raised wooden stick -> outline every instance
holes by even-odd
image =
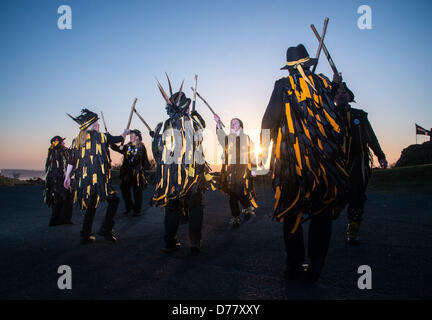
[[[192,111],[195,111],[196,105],[196,99],[197,89],[197,85],[198,75],[195,75],[194,79],[195,81],[195,86],[193,90],[193,98]]]
[[[129,117],[127,125],[126,130],[129,130],[130,128],[131,123],[135,108],[135,106],[137,102],[137,98],[135,98],[133,103],[132,106]],[[122,141],[121,146],[125,145],[124,144],[124,139],[123,142]]]
[[[318,63],[321,51],[323,46],[324,40],[326,33],[329,20],[329,19],[327,16],[324,21],[324,24],[322,33],[321,38],[317,52],[316,57],[317,61],[312,70],[312,73],[315,73]]]
[[[213,115],[217,115],[210,105],[207,102],[196,90],[196,95],[200,98],[209,109],[212,113]],[[226,126],[221,122],[223,121],[220,121],[223,128],[224,127]],[[194,88],[190,87],[192,88],[190,89],[194,91]]]
[[[328,51],[324,42],[322,44],[322,48],[332,69],[335,74],[338,74],[338,71]],[[319,41],[321,42],[321,38],[314,25],[312,23],[311,28],[318,40]]]
[[[101,115],[105,130],[105,132],[108,132],[107,127],[104,116],[102,111],[101,110]]]
[[[143,118],[135,108],[134,111],[141,121],[142,121],[149,131],[153,131],[152,130],[145,120]]]

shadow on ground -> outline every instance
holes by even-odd
[[[346,222],[345,212],[335,223],[327,263],[320,282],[315,286],[283,280],[284,256],[281,225],[268,218],[273,202],[270,190],[258,189],[260,207],[257,211],[256,217],[236,230],[230,229],[228,224],[230,216],[227,197],[218,191],[206,193],[203,250],[200,256],[191,256],[188,249],[187,226],[181,226],[179,235],[183,245],[181,250],[171,255],[166,255],[159,250],[163,245],[163,210],[146,206],[144,216],[132,217],[122,215],[123,203],[120,208],[115,227],[119,240],[114,246],[99,237],[94,245],[84,246],[79,245],[79,233],[83,215],[75,209],[73,219],[76,225],[47,228],[50,212],[42,201],[42,186],[20,186],[0,189],[1,216],[0,233],[0,299],[405,299],[432,298],[432,197],[427,195],[394,195],[386,193],[370,193],[361,232],[362,244],[356,247],[348,247],[344,241]],[[57,267],[68,264],[72,269],[73,290],[58,290],[57,285]],[[359,265],[369,265],[372,269],[373,290],[359,290],[357,286]],[[99,227],[104,214],[105,203],[96,215],[95,228]],[[143,197],[150,199],[149,189]]]

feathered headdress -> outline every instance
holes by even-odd
[[[80,125],[80,130],[83,130],[87,128],[92,124],[98,120],[99,118],[97,114],[85,108],[81,110],[81,114],[75,118],[69,114],[67,113],[69,117]]]
[[[172,118],[180,117],[188,112],[189,106],[191,102],[191,99],[187,98],[185,94],[182,91],[184,83],[184,79],[178,92],[174,93],[173,92],[170,80],[167,74],[166,75],[168,82],[170,94],[169,99],[168,96],[160,83],[156,77],[158,87],[166,103],[166,110],[168,115]]]

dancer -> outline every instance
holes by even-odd
[[[333,87],[335,94],[334,100],[336,107],[347,111],[347,141],[346,145],[347,155],[347,171],[349,175],[349,191],[347,195],[348,211],[347,242],[350,244],[357,244],[360,225],[363,219],[364,209],[364,205],[366,201],[366,188],[372,172],[373,157],[370,149],[375,154],[381,167],[385,169],[388,165],[385,154],[383,152],[365,111],[351,107],[350,103],[354,102],[355,98],[353,92],[349,90],[345,82]]]
[[[99,128],[98,115],[87,109],[83,109],[78,117],[74,118],[68,114],[73,120],[79,124],[79,134],[73,141],[72,145],[73,155],[68,164],[66,175],[64,182],[64,186],[67,190],[71,185],[71,175],[73,170],[74,178],[72,188],[74,195],[74,202],[80,206],[81,210],[85,210],[85,215],[81,235],[81,243],[86,244],[94,242],[95,238],[92,234],[92,226],[96,210],[101,202],[105,200],[109,202],[104,221],[98,233],[108,241],[115,242],[117,239],[113,230],[114,223],[114,219],[119,203],[119,198],[110,183],[111,174],[110,169],[110,161],[108,155],[108,146],[113,144],[122,142],[130,130],[125,130],[121,136],[113,136],[108,133],[103,133],[99,132]]]
[[[229,202],[232,216],[231,223],[234,228],[238,227],[241,223],[239,202],[242,206],[245,220],[248,220],[255,213],[254,211],[257,206],[255,199],[255,195],[252,177],[256,177],[256,160],[254,144],[248,135],[243,132],[243,122],[237,118],[231,119],[231,131],[227,136],[222,127],[220,119],[218,115],[214,115],[218,140],[224,150],[224,163],[221,171],[220,188],[229,195]]]
[[[66,147],[64,141],[66,139],[59,136],[56,136],[51,139],[45,166],[45,171],[46,175],[45,179],[44,200],[47,205],[52,208],[52,213],[49,226],[54,226],[64,224],[72,224],[71,217],[72,217],[73,201],[71,191],[63,187],[63,183],[68,162],[71,157],[71,150]]]
[[[332,221],[339,213],[337,205],[343,197],[347,187],[347,176],[344,166],[343,138],[344,134],[344,114],[334,105],[331,93],[331,83],[325,76],[313,74],[309,70],[318,60],[310,57],[305,47],[301,44],[287,49],[287,63],[282,69],[289,71],[289,76],[276,81],[273,92],[262,121],[262,127],[270,137],[270,131],[274,128],[278,129],[275,141],[275,156],[273,165],[273,185],[275,192],[274,218],[283,222],[286,257],[286,267],[285,278],[290,279],[303,279],[313,282],[317,281],[323,268],[330,241]],[[303,266],[305,259],[305,251],[301,221],[304,215],[310,216],[308,252],[310,264],[306,270]],[[263,163],[268,156],[269,139],[264,139],[264,131],[262,136]]]
[[[149,169],[150,165],[148,160],[146,148],[142,142],[142,136],[139,130],[135,129],[130,131],[130,142],[122,147],[115,145],[111,145],[111,149],[122,154],[123,158],[122,164],[120,170],[120,187],[125,204],[126,209],[125,214],[129,214],[132,209],[134,212],[134,216],[141,216],[143,192],[149,182],[144,171]],[[134,200],[132,201],[131,189],[133,190]]]
[[[198,254],[201,248],[203,216],[204,212],[203,193],[211,184],[212,178],[209,166],[205,161],[202,149],[202,131],[205,127],[205,123],[202,117],[195,111],[189,112],[190,99],[182,92],[183,82],[179,91],[173,94],[169,78],[170,96],[169,98],[158,81],[158,86],[166,104],[166,110],[169,117],[163,123],[159,123],[155,129],[152,147],[154,156],[157,163],[156,172],[156,188],[152,200],[153,206],[165,207],[165,217],[164,221],[165,231],[165,247],[163,251],[167,253],[177,250],[180,246],[177,233],[182,215],[188,215],[190,246],[191,254]]]

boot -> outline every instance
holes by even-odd
[[[91,243],[92,243],[97,239],[92,235],[87,233],[83,233],[81,230],[81,236],[80,243],[83,245]]]
[[[201,243],[202,245],[201,241],[191,241],[191,248],[190,246],[191,253],[192,255],[196,255],[200,253],[201,249]]]
[[[319,279],[320,275],[320,271],[317,270],[312,267],[314,266],[307,266],[304,270],[302,277],[302,280],[306,282],[311,284],[315,284]]]
[[[164,253],[171,253],[178,250],[179,248],[180,250],[181,244],[181,243],[177,241],[174,245],[168,245],[165,247],[161,249]]]
[[[349,220],[349,222],[347,228],[347,243],[353,245],[358,243],[357,237],[358,235],[360,224],[360,222]]]
[[[304,278],[304,274],[307,269],[308,265],[306,264],[298,263],[296,264],[291,264],[287,265],[286,269],[284,272],[284,278],[287,280],[300,280]]]
[[[236,216],[238,217],[234,217],[231,219],[231,223],[233,228],[237,228],[239,227],[241,222],[240,217]]]
[[[256,209],[252,206],[248,207],[242,210],[243,214],[244,212],[244,217],[245,221],[248,221],[254,214],[255,216],[255,212],[254,209]]]
[[[108,241],[113,242],[113,243],[117,241],[117,239],[113,229],[108,229],[103,227],[99,230],[98,234],[102,236]]]
[[[302,280],[306,282],[307,283],[314,284],[319,280],[321,272],[324,266],[324,261],[323,259],[315,258],[316,259],[311,259],[311,260],[310,264],[305,266],[302,278]]]

